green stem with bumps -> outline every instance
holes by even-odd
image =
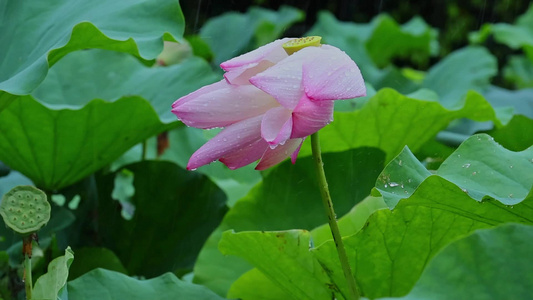
[[[346,252],[338,226],[326,178],[323,166],[323,163],[321,155],[318,132],[311,135],[311,142],[313,157],[315,162],[320,189],[324,207],[327,215],[330,228],[336,247],[339,258],[350,292],[349,299],[356,300],[360,298],[354,276],[352,274]]]

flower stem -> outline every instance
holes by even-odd
[[[311,141],[313,157],[316,165],[317,175],[324,207],[327,215],[330,228],[336,247],[339,258],[350,292],[350,299],[359,299],[359,295],[354,276],[352,274],[340,232],[337,224],[336,217],[333,207],[323,166],[320,147],[318,132],[311,135]]]
[[[23,244],[24,266],[24,275],[23,280],[25,284],[26,298],[28,300],[32,299],[32,266],[31,262],[32,248],[32,235],[23,238]]]

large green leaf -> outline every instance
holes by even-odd
[[[95,299],[104,300],[125,299],[134,300],[157,299],[178,299],[219,300],[223,299],[204,287],[179,280],[176,276],[170,273],[166,273],[158,277],[147,280],[141,280],[130,277],[123,274],[102,269],[96,269],[68,283],[69,299],[74,300],[91,300]]]
[[[499,126],[509,121],[511,115],[505,115],[499,119],[490,104],[479,94],[475,92],[468,92],[461,108],[450,110],[442,106],[439,102],[415,99],[401,94],[391,89],[383,89],[370,99],[362,109],[352,112],[336,112],[332,123],[321,130],[321,138],[323,142],[322,151],[327,152],[335,152],[364,146],[380,148],[387,154],[387,162],[396,155],[407,145],[415,152],[449,124],[453,119],[466,118],[478,121],[486,121],[491,120]],[[302,147],[301,154],[310,154],[309,148]]]
[[[461,188],[465,194],[477,201],[481,201],[486,198],[496,199],[500,202],[508,205],[512,205],[523,201],[533,187],[533,182],[529,174],[533,174],[533,164],[531,160],[533,156],[533,147],[521,152],[512,152],[500,146],[489,135],[479,134],[468,139],[449,157],[444,161],[436,172],[438,176],[455,184]],[[387,204],[392,208],[402,199],[407,198],[416,190],[423,181],[431,175],[411,153],[407,148],[390,162],[380,175],[376,183],[376,188],[383,196]]]
[[[223,231],[230,229],[237,231],[256,230],[281,230],[298,228],[310,230],[322,224],[327,220],[323,208],[315,175],[314,164],[311,157],[298,158],[295,166],[287,161],[269,172],[259,184],[245,197],[237,202],[225,217],[221,225],[208,240],[201,253],[195,266],[195,282],[203,284],[222,295],[226,294],[231,283],[250,268],[249,264],[236,257],[224,257],[216,248]],[[372,180],[377,178],[377,173],[382,169],[384,156],[381,151],[371,148],[361,148],[339,153],[328,153],[324,155],[325,171],[327,175],[336,212],[340,216],[344,215],[357,203],[366,197],[374,184]]]
[[[490,229],[478,230],[471,235],[449,245],[432,260],[411,292],[405,297],[392,299],[418,300],[457,299],[476,299],[480,300],[499,299],[527,299],[531,297],[531,285],[533,281],[533,272],[531,272],[533,247],[533,227],[519,224],[509,224]]]
[[[135,174],[134,180],[135,194],[130,201],[136,208],[132,220],[125,220],[121,215],[119,202],[110,198],[115,176],[111,173],[98,179],[99,201],[98,223],[100,229],[99,234],[103,244],[117,254],[130,274],[142,275],[152,277],[168,271],[181,271],[191,269],[199,251],[208,236],[219,224],[227,209],[223,192],[205,176],[194,172],[188,172],[172,163],[163,161],[146,161],[126,166],[127,169]]]
[[[489,81],[497,72],[497,63],[495,57],[490,54],[485,48],[479,47],[468,47],[453,52],[431,68],[428,72],[426,77],[423,83],[423,87],[436,91],[440,98],[440,102],[447,108],[455,109],[462,104],[460,100],[464,97],[468,90],[475,90],[480,92],[489,86]]]
[[[76,249],[76,261],[71,266],[69,272],[69,281],[73,280],[94,269],[101,268],[126,274],[127,276],[127,271],[118,258],[112,251],[106,248],[92,247],[88,247],[84,248]]]
[[[135,95],[143,97],[151,104],[164,123],[168,123],[178,120],[170,111],[172,104],[176,99],[217,80],[209,65],[200,58],[194,57],[187,59],[181,63],[165,67],[151,68],[145,66],[133,57],[127,54],[104,50],[94,49],[92,50],[75,52],[68,55],[51,68],[47,77],[42,83],[32,94],[37,99],[49,108],[56,109],[68,107],[77,109],[81,108],[93,99],[104,99],[108,101],[114,101],[125,95]]]
[[[32,96],[22,96],[15,100],[10,106],[0,113],[0,159],[12,168],[19,171],[31,179],[37,186],[49,190],[56,190],[71,184],[94,172],[115,159],[135,144],[174,125],[163,125],[150,104],[140,97],[124,97],[112,103],[108,103],[98,99],[92,101],[82,108],[77,110],[66,109],[52,110],[39,103]]]
[[[224,61],[241,54],[247,50],[251,43],[252,39],[256,39],[254,48],[272,41],[280,36],[286,28],[298,21],[302,20],[304,16],[303,12],[291,7],[285,6],[281,6],[280,10],[276,12],[261,8],[255,7],[250,8],[247,13],[228,12],[214,18],[209,19],[200,31],[200,36],[209,46],[214,54],[214,61],[217,65]]]
[[[236,233],[229,231],[225,232],[219,245],[220,251],[226,255],[236,255],[244,258],[270,279],[274,279],[278,286],[293,299],[331,299],[336,286],[328,277],[327,273],[313,257],[309,252],[311,236],[309,232],[300,230],[290,230],[292,231],[268,232],[248,232]]]
[[[89,48],[99,48],[130,53],[144,59],[153,59],[163,50],[163,39],[170,40],[180,39],[184,29],[184,18],[178,2],[173,0],[155,1],[141,0],[133,2],[129,1],[117,1],[113,2],[102,0],[88,2],[84,1],[57,0],[44,2],[38,0],[28,1],[9,0],[2,4],[0,13],[3,17],[0,30],[3,34],[0,38],[0,55],[2,59],[0,75],[0,90],[19,95],[30,93],[45,77],[49,68],[69,52]]]
[[[436,175],[430,175],[407,149],[387,165],[376,184],[378,189],[390,206],[398,203],[392,211],[380,210],[370,217],[366,227],[356,234],[345,239],[349,258],[356,267],[354,272],[363,294],[371,298],[387,296],[402,296],[412,288],[429,259],[448,243],[478,228],[483,228],[510,222],[533,224],[533,210],[530,205],[533,200],[533,182],[529,176],[533,171],[531,160],[533,148],[519,153],[513,153],[498,146],[486,134],[469,138],[439,169]],[[343,277],[338,262],[335,258],[335,246],[331,241],[316,249],[317,258],[332,269],[338,283]],[[508,207],[502,203],[514,204]]]
[[[36,282],[33,290],[32,299],[38,300],[59,299],[67,299],[62,296],[65,292],[70,265],[71,265],[74,259],[74,252],[68,247],[65,251],[65,255],[55,259],[49,264],[47,273],[39,277]]]
[[[397,194],[405,195],[392,211],[387,209],[376,210],[369,218],[366,225],[355,234],[344,238],[350,262],[361,292],[365,297],[374,298],[390,296],[396,297],[406,295],[415,284],[428,262],[447,245],[477,229],[491,227],[511,222],[533,225],[533,186],[530,176],[533,166],[530,161],[533,148],[520,153],[510,153],[501,149],[485,135],[473,137],[457,150],[435,175],[422,174],[422,165],[407,150],[389,164],[378,180],[378,187],[384,179],[388,186],[381,185],[381,192],[388,201]],[[244,232],[236,234],[226,233],[221,245],[227,253],[234,253],[248,258],[265,277],[254,276],[258,285],[266,279],[283,288],[284,292],[294,296],[296,292],[310,286],[306,282],[292,281],[292,288],[280,280],[276,273],[282,270],[294,270],[294,262],[287,261],[265,264],[250,256],[251,253],[259,253],[268,260],[284,253],[285,244],[258,250],[252,245],[262,245],[263,236],[257,232]],[[328,275],[326,281],[319,276],[313,278],[321,282],[311,285],[318,289],[328,286],[338,299],[348,292],[338,259],[334,242],[330,240],[307,253],[301,253],[299,259],[307,262],[313,255]],[[499,165],[501,161],[505,163],[522,164],[521,169],[509,168],[518,173],[508,176],[519,182],[502,179],[503,175],[492,174],[503,183],[495,187],[494,181],[479,181],[464,178],[465,163],[471,163],[471,171],[484,172],[494,165]],[[510,207],[497,200],[509,201],[503,197],[484,197],[482,202],[476,201],[480,195],[493,195],[496,188],[506,193],[511,189],[516,195],[515,200]],[[254,249],[244,253],[231,243],[235,235],[241,235],[240,239],[251,239],[250,244]],[[301,268],[291,273],[294,279],[303,276],[297,272],[307,273],[306,277],[310,277],[308,269]],[[473,162],[471,157],[487,157],[486,164]],[[293,247],[305,232],[300,233],[293,238]],[[459,155],[463,160],[462,164],[454,161]],[[449,180],[459,181],[457,186]],[[320,274],[319,270],[313,270],[313,274]],[[412,183],[416,183],[415,188],[407,185]],[[326,296],[314,299],[331,299]],[[527,190],[522,187],[525,183]]]
[[[255,251],[266,251],[263,255],[265,262],[259,262],[263,267],[253,263],[254,258],[243,253],[239,256],[245,257],[257,267],[243,274],[238,280],[233,283],[228,294],[228,298],[257,299],[300,299],[302,294],[300,289],[295,289],[298,295],[295,295],[290,284],[283,282],[278,282],[276,272],[285,272],[286,265],[277,261],[276,256],[280,254],[285,256],[288,249],[296,251],[299,246],[297,241],[301,242],[302,235],[305,239],[309,234],[301,230],[299,239],[291,240],[280,240],[282,243],[283,253],[271,252],[272,249],[267,249],[263,248]],[[369,197],[359,203],[349,212],[337,221],[342,236],[350,235],[360,230],[366,222],[369,216],[377,210],[386,207],[381,197]],[[331,232],[327,223],[311,231],[310,247],[314,247],[332,239]],[[331,293],[331,289],[339,289],[335,285],[328,280],[323,280],[313,287],[326,294]],[[295,259],[301,262],[307,262],[317,263],[308,255],[304,255]],[[262,237],[255,235],[259,239],[255,241],[253,234],[248,236],[238,237],[236,239],[252,239],[252,243],[255,242],[262,242]],[[299,273],[293,269],[291,264],[286,276],[295,277],[300,277]],[[311,270],[321,276],[321,272],[328,271],[324,265],[322,268]],[[229,241],[235,241],[236,237],[231,236],[230,232],[226,232]],[[274,270],[270,270],[273,265],[279,265],[280,269]],[[233,246],[228,246],[229,250],[232,251]],[[258,269],[264,269],[264,274]],[[305,286],[305,280],[300,285]],[[306,276],[313,276],[309,272]],[[223,241],[220,246],[223,247]],[[285,292],[282,287],[286,288]],[[314,278],[311,281],[318,279]]]

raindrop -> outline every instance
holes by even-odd
[[[512,192],[510,195],[509,193],[509,197],[512,198],[513,196]]]
[[[399,184],[395,182],[391,182],[389,183],[390,187],[395,187],[399,186]]]
[[[461,167],[465,168],[469,168],[471,164],[469,163],[465,164]]]
[[[383,186],[386,188],[389,186],[386,184]]]
[[[398,165],[401,166],[402,166],[402,160],[399,160]]]
[[[402,182],[401,187],[403,190],[404,188],[404,184]]]
[[[508,167],[512,169],[514,167],[511,165]]]
[[[463,192],[468,194],[468,193],[467,189],[462,189]]]
[[[472,175],[476,175],[477,173],[478,172],[473,172]]]
[[[408,179],[408,183],[411,183],[411,179]]]

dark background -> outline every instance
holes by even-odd
[[[194,0],[192,1],[180,1],[186,20],[186,34],[197,34],[204,22],[210,18],[231,11],[246,12],[251,5],[276,10],[282,5],[289,5],[300,9],[305,12],[306,18],[304,22],[299,23],[288,29],[285,35],[300,36],[310,29],[316,20],[317,12],[321,10],[330,10],[339,20],[360,23],[369,22],[372,18],[381,13],[389,13],[400,25],[417,15],[422,16],[427,23],[439,30],[439,40],[441,47],[441,57],[456,49],[468,44],[468,33],[479,29],[482,24],[503,22],[513,23],[517,17],[525,12],[530,4],[529,0],[473,0],[469,1],[459,0],[407,0],[403,1],[379,0],[340,0],[336,1],[314,0],[292,0],[286,1],[272,0]]]

